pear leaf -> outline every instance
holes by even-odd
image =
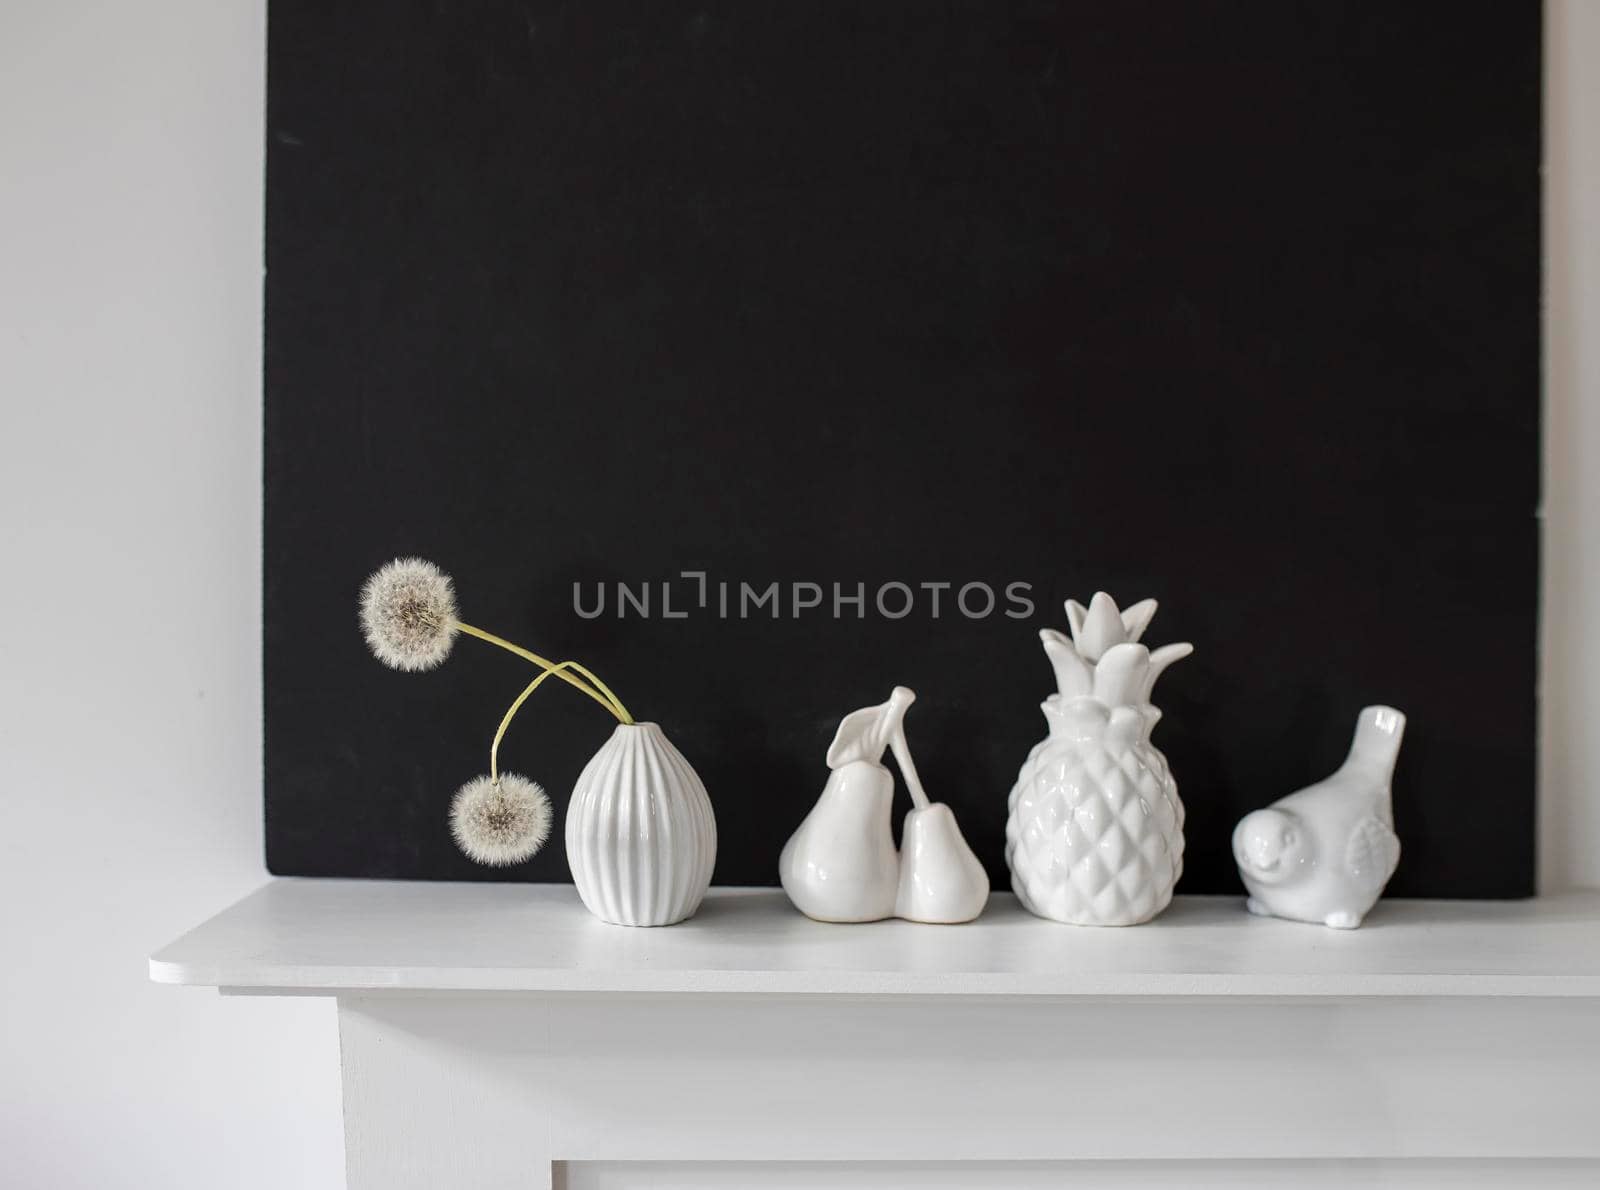
[[[915,693],[904,687],[896,687],[889,700],[881,704],[852,712],[842,720],[827,754],[826,763],[831,770],[856,761],[879,762],[893,735],[903,719],[906,710],[915,698]]]

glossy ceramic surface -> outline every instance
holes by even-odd
[[[695,770],[653,722],[619,726],[579,775],[566,815],[566,849],[574,883],[585,906],[603,921],[630,926],[671,925],[694,914],[709,886],[716,853],[716,828],[711,802]]]
[[[982,914],[991,889],[986,872],[964,839],[950,807],[939,802],[909,811],[903,824],[899,882],[894,915],[907,920],[929,923],[952,924],[970,921]]]
[[[1042,917],[1077,925],[1133,925],[1149,920],[1167,907],[1182,869],[1184,811],[1165,757],[1149,740],[1161,713],[1149,702],[1155,682],[1168,665],[1193,652],[1189,644],[1172,644],[1152,651],[1138,641],[1156,611],[1156,602],[1146,599],[1121,612],[1110,596],[1100,591],[1086,607],[1070,600],[1066,605],[1072,638],[1050,629],[1040,634],[1059,687],[1042,705],[1050,734],[1029,753],[1010,795],[1006,854],[1014,891],[1025,907]]]
[[[987,875],[965,841],[948,806],[928,801],[904,736],[903,719],[916,694],[905,687],[896,687],[887,702],[851,713],[841,723],[826,760],[832,772],[820,798],[783,849],[779,864],[781,885],[795,906],[810,917],[827,922],[865,922],[896,916],[915,921],[947,923],[966,922],[981,914],[990,892]],[[915,806],[904,821],[904,851],[896,852],[892,830],[893,776],[881,762],[884,750],[893,749]]]
[[[1233,853],[1249,895],[1247,906],[1253,913],[1322,924],[1335,928],[1356,928],[1375,904],[1399,862],[1400,844],[1393,823],[1391,781],[1407,718],[1395,708],[1371,705],[1360,712],[1349,756],[1334,775],[1244,817],[1233,832]]]

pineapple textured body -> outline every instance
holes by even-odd
[[[1118,752],[1107,747],[1104,739],[1051,739],[1039,744],[1029,756],[1010,795],[1005,851],[1016,895],[1026,908],[1038,915],[1071,924],[1117,926],[1145,922],[1167,907],[1183,867],[1183,807],[1163,759],[1154,747],[1137,743]]]

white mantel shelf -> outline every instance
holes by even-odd
[[[930,1185],[1018,1190],[1065,1186],[1175,1187],[1261,1185],[1428,1187],[1600,1185],[1600,895],[1509,903],[1392,901],[1351,932],[1250,917],[1236,898],[1181,898],[1156,922],[1129,929],[1078,929],[1032,918],[1008,895],[997,895],[980,921],[952,928],[895,922],[829,926],[804,919],[777,890],[715,889],[692,921],[661,930],[608,926],[586,913],[570,886],[275,880],[165,948],[150,960],[152,979],[249,995],[329,995],[337,1001],[348,1185],[356,1190],[639,1190],[822,1186],[838,1190]]]
[[[1381,904],[1362,929],[1349,932],[1249,916],[1238,898],[1180,897],[1158,921],[1132,929],[1076,929],[1033,918],[1010,895],[996,894],[981,920],[944,928],[893,921],[849,926],[818,924],[797,913],[777,889],[713,889],[696,918],[669,929],[631,929],[604,924],[586,913],[570,885],[460,884],[286,879],[273,882],[169,945],[150,960],[156,982],[250,991],[368,991],[945,996],[1262,997],[1600,997],[1600,894],[1511,902],[1392,901]]]

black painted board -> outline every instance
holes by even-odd
[[[274,0],[270,13],[266,259],[265,787],[268,866],[281,875],[566,880],[560,836],[528,865],[490,872],[459,856],[445,826],[452,791],[486,768],[490,735],[529,667],[471,639],[430,675],[391,673],[367,655],[354,623],[361,579],[397,553],[431,557],[456,577],[464,618],[553,656],[584,660],[678,744],[706,779],[720,824],[719,883],[774,883],[777,852],[825,783],[824,753],[840,717],[905,683],[920,692],[907,726],[922,771],[1004,888],[1004,803],[1053,685],[1037,629],[1065,626],[1064,597],[1160,598],[1150,641],[1192,640],[1198,652],[1162,678],[1159,733],[1189,810],[1187,893],[1238,890],[1227,842],[1236,817],[1333,769],[1363,703],[1389,701],[1411,715],[1396,782],[1401,895],[1524,895],[1533,889],[1539,388],[1540,15],[1537,3],[1071,3],[326,3]],[[609,724],[593,704],[552,683],[510,728],[503,761],[547,784],[559,807]],[[739,585],[783,584],[782,614],[737,615]],[[616,615],[616,584],[651,586],[651,614]],[[973,582],[995,590],[993,614],[966,616],[953,596]],[[915,596],[910,615],[883,615],[875,594],[898,581]],[[823,607],[794,613],[794,583],[822,587]],[[1032,614],[1008,618],[1010,583],[1025,583]]]

